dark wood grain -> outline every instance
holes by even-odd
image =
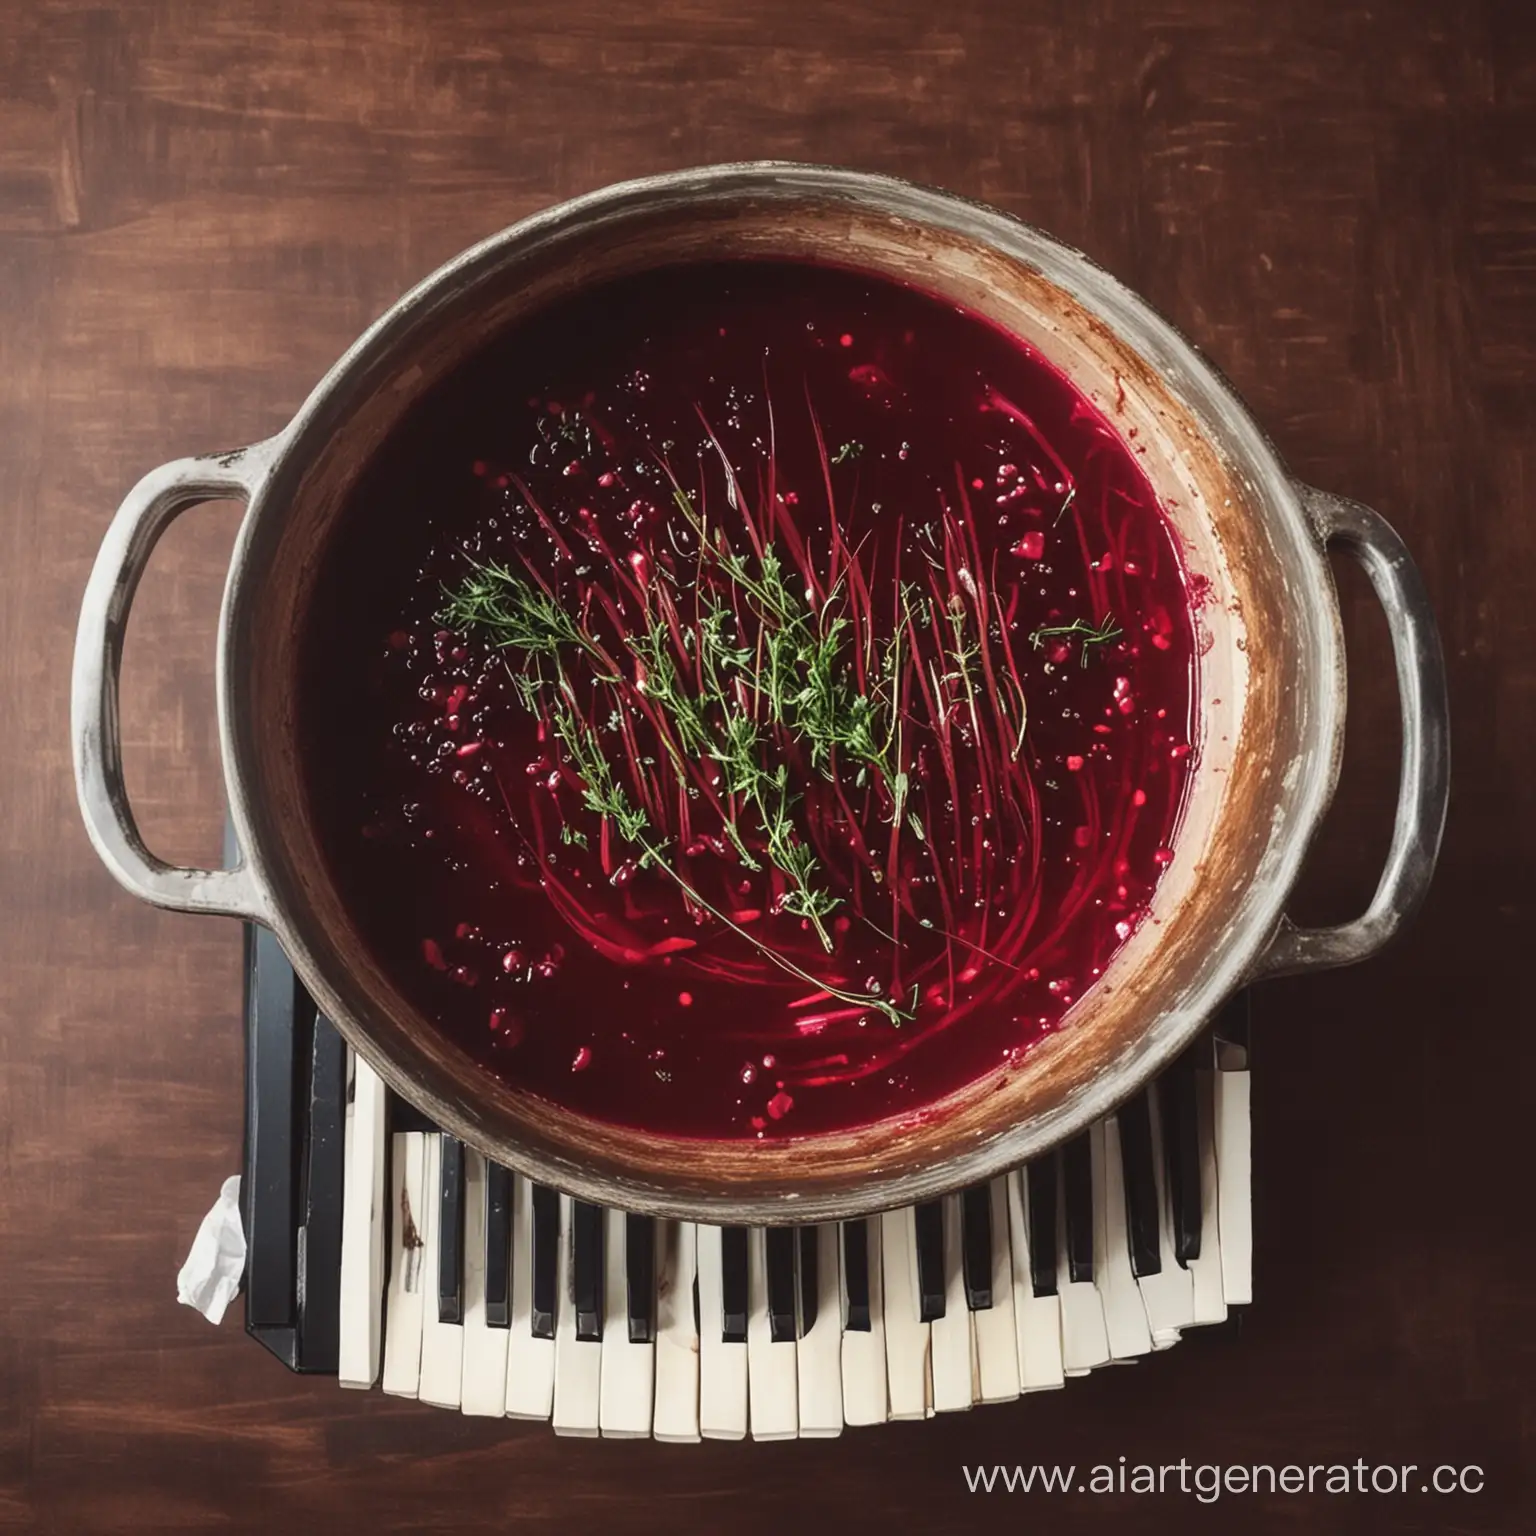
[[[1536,1267],[1529,1202],[1536,704],[1536,23],[1528,3],[1203,0],[820,4],[796,0],[566,0],[562,5],[210,0],[91,6],[38,1],[0,19],[0,1159],[0,1524],[58,1532],[173,1528],[657,1530],[1120,1528],[1346,1532],[1530,1530]],[[1239,1341],[1210,1341],[1019,1404],[817,1444],[679,1447],[558,1442],[543,1428],[480,1422],[290,1377],[240,1335],[174,1305],[174,1270],[239,1146],[238,938],[232,924],[159,915],[118,892],[89,850],[75,812],[67,749],[67,668],[78,597],[111,509],[137,475],[161,460],[271,433],[359,329],[444,257],[523,214],[610,180],[692,163],[770,154],[894,171],[996,202],[1080,246],[1159,305],[1228,372],[1299,475],[1387,512],[1421,560],[1443,624],[1455,708],[1456,798],[1436,893],[1409,940],[1368,968],[1267,988],[1257,1010],[1257,1303]],[[130,638],[125,710],[135,791],[158,846],[178,856],[216,853],[220,796],[212,714],[211,635],[233,515],[207,508],[176,528],[157,560]],[[1488,1470],[1481,1496],[1231,1498],[1212,1516],[1183,1497],[968,1497],[963,1461],[1132,1461],[1478,1463]],[[1389,824],[1397,707],[1383,628],[1362,581],[1342,572],[1352,685],[1348,770],[1302,897],[1307,916],[1342,918],[1367,897]]]

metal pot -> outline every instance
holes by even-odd
[[[463,253],[403,298],[343,356],[280,435],[241,451],[173,462],[151,472],[128,494],[107,533],[84,597],[73,672],[73,741],[81,810],[98,853],[128,891],[165,908],[236,916],[272,927],[319,1005],[393,1088],[488,1155],[580,1197],[630,1210],[714,1221],[828,1220],[927,1199],[1018,1165],[1108,1112],[1176,1057],[1232,989],[1265,976],[1354,962],[1380,949],[1422,899],[1436,858],[1448,793],[1448,725],[1442,653],[1422,584],[1399,538],[1374,511],[1295,483],[1228,385],[1165,320],[1080,254],[994,210],[892,179],[827,168],[765,163],[697,169],[613,187],[552,208]],[[1202,743],[1178,846],[1144,922],[1056,1033],[1005,1075],[970,1084],[922,1116],[837,1134],[747,1142],[688,1142],[589,1121],[491,1078],[427,1024],[378,971],[327,874],[304,795],[293,688],[317,554],[363,467],[415,401],[495,333],[559,295],[647,266],[736,254],[821,259],[910,282],[980,313],[1037,348],[1146,451],[1142,459],[1208,598],[1200,607]],[[155,857],[139,837],[122,778],[117,689],[123,634],[135,590],[156,542],[172,519],[201,501],[235,496],[249,503],[229,569],[218,640],[218,709],[228,799],[243,859],[229,870],[179,869]],[[1385,869],[1366,914],[1334,929],[1298,929],[1283,916],[1285,902],[1335,785],[1344,724],[1345,672],[1337,602],[1324,550],[1344,546],[1362,562],[1389,619],[1402,701],[1403,751],[1397,822]]]

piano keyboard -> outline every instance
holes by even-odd
[[[817,1227],[755,1229],[655,1220],[574,1201],[484,1159],[395,1098],[318,1013],[271,936],[259,929],[247,935],[247,1149],[241,1200],[248,1238],[247,1329],[293,1369],[334,1374],[343,1387],[379,1390],[470,1415],[548,1420],[557,1434],[683,1441],[837,1436],[846,1427],[933,1416],[1062,1386],[1067,1378],[1173,1346],[1188,1328],[1219,1323],[1251,1299],[1247,999],[1241,995],[1194,1048],[1157,1082],[1104,1121],[1023,1169],[925,1205]]]

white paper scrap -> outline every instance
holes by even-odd
[[[177,1276],[177,1300],[198,1310],[210,1323],[219,1324],[231,1300],[237,1295],[245,1268],[247,1248],[239,1207],[240,1176],[234,1175],[224,1181],[218,1199],[201,1222],[186,1259]]]

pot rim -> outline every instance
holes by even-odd
[[[802,1197],[742,1190],[700,1197],[669,1193],[648,1182],[592,1173],[576,1163],[520,1148],[510,1161],[520,1172],[594,1203],[676,1219],[740,1223],[842,1219],[915,1203],[1006,1173],[1090,1126],[1170,1064],[1255,968],[1283,919],[1283,907],[1333,793],[1342,738],[1343,702],[1342,636],[1333,584],[1319,540],[1279,455],[1230,384],[1168,320],[1081,252],[1013,216],[968,198],[895,177],[822,165],[766,160],[703,166],[618,183],[551,206],[465,249],[413,287],[360,335],[316,385],[285,428],[253,452],[250,503],[232,554],[221,616],[217,667],[219,728],[231,818],[253,881],[264,894],[265,916],[318,1005],[396,1091],[411,1099],[410,1079],[376,1054],[365,1030],[354,1025],[287,913],[272,898],[231,713],[236,690],[233,616],[255,536],[275,484],[295,481],[328,441],[326,417],[366,375],[387,362],[391,348],[447,302],[495,276],[503,262],[528,247],[579,226],[684,196],[705,201],[746,195],[856,202],[911,222],[960,234],[1039,272],[1145,359],[1225,464],[1242,469],[1256,502],[1284,525],[1303,558],[1289,574],[1299,604],[1317,614],[1316,647],[1306,672],[1314,682],[1283,825],[1277,825],[1255,876],[1223,934],[1219,957],[1183,995],[1150,1021],[1131,1047],[1056,1106],[915,1172],[873,1173],[858,1191],[821,1189]],[[433,1103],[432,1112],[444,1130],[477,1145],[485,1140],[454,1104]]]

